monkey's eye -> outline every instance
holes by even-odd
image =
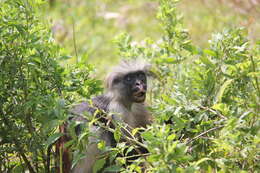
[[[141,74],[138,75],[139,78],[145,78],[145,75],[141,73]]]
[[[128,76],[124,76],[126,77],[124,78],[126,82],[131,82],[133,79],[134,78],[130,75],[126,75]]]
[[[139,75],[138,73],[138,78],[144,82],[145,80],[146,82],[146,78],[145,74],[141,73]]]
[[[120,81],[121,80],[117,78],[113,80],[113,84],[118,84]]]
[[[129,76],[127,76],[126,79],[126,81],[131,81],[132,78]]]

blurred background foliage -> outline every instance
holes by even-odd
[[[116,46],[113,41],[119,33],[127,32],[132,36],[136,42],[142,41],[144,38],[149,37],[155,40],[159,39],[162,35],[162,30],[156,17],[159,1],[137,0],[50,0],[48,4],[43,8],[42,13],[44,20],[48,19],[52,31],[56,42],[60,44],[65,54],[73,55],[73,57],[62,63],[67,64],[75,63],[79,59],[87,60],[93,64],[98,66],[98,75],[104,77],[107,67],[117,62],[119,58]],[[219,32],[224,28],[235,27],[245,27],[248,31],[248,37],[253,42],[257,40],[260,36],[260,0],[182,0],[178,5],[177,9],[182,15],[184,26],[189,31],[191,39],[193,43],[202,47],[208,46],[208,41],[212,33]]]

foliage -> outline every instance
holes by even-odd
[[[60,48],[54,44],[50,33],[39,19],[35,10],[41,2],[19,0],[13,1],[1,1],[0,6],[0,110],[0,172],[23,172],[27,169],[31,172],[49,172],[54,168],[54,152],[52,148],[53,143],[62,135],[57,132],[57,127],[67,120],[67,107],[80,96],[88,97],[101,89],[98,81],[90,78],[89,75],[93,67],[84,65],[84,62],[79,63],[71,68],[65,70],[56,61],[66,56],[60,54]]]
[[[105,146],[104,141],[98,141],[98,148],[104,152],[95,165],[95,171],[100,170],[105,163],[105,159],[109,158],[113,165],[103,171],[142,172],[142,165],[150,172],[259,172],[260,152],[260,122],[259,118],[260,110],[260,88],[259,84],[260,46],[259,41],[253,45],[247,39],[246,30],[239,28],[228,28],[219,33],[213,34],[207,48],[201,48],[191,42],[189,33],[183,26],[182,17],[177,11],[178,0],[160,0],[157,17],[161,24],[162,36],[158,39],[147,38],[139,42],[135,42],[131,36],[126,33],[119,35],[115,40],[119,50],[119,55],[126,58],[144,58],[152,64],[154,77],[151,87],[150,108],[155,118],[154,123],[146,129],[133,129],[130,148],[125,142],[120,143],[114,148]],[[92,95],[101,91],[100,82],[90,77],[90,72],[94,68],[85,64],[84,58],[75,65],[64,69],[56,61],[63,61],[69,57],[61,54],[62,50],[54,44],[49,32],[38,19],[35,10],[38,4],[33,1],[14,0],[1,2],[0,14],[0,77],[0,123],[0,159],[1,171],[23,172],[27,169],[31,172],[48,172],[56,167],[52,144],[63,135],[57,131],[58,126],[64,123],[68,117],[67,107],[83,98],[88,98]],[[65,145],[73,147],[74,152],[74,164],[83,157],[82,152],[88,142],[89,131],[86,127],[82,134],[78,137],[71,130],[71,136],[77,137]],[[144,157],[137,159],[128,167],[123,166],[126,162],[125,152],[131,152],[135,146],[141,146],[148,149],[149,153]],[[115,129],[106,128],[114,132],[114,137],[118,141],[122,138],[120,129],[125,128],[124,124],[118,123]],[[144,140],[143,144],[133,137],[139,132]],[[93,118],[85,126],[98,122]],[[119,153],[120,157],[114,158]]]
[[[189,35],[183,27],[181,18],[176,11],[176,1],[161,0],[160,8],[158,17],[165,32],[161,40],[155,41],[148,39],[145,45],[132,46],[128,35],[120,37],[120,48],[124,55],[135,58],[140,56],[149,60],[154,64],[154,71],[158,78],[152,89],[154,96],[152,103],[152,109],[153,113],[156,117],[156,122],[147,131],[142,134],[145,140],[150,153],[146,160],[149,164],[147,169],[152,172],[199,172],[203,171],[210,172],[214,171],[225,172],[258,172],[260,168],[258,164],[260,151],[259,148],[259,122],[260,95],[259,84],[259,66],[260,60],[259,53],[259,43],[251,46],[246,37],[245,29],[226,29],[221,33],[213,34],[209,48],[203,49],[194,46],[189,40]],[[138,164],[134,169],[139,172]]]

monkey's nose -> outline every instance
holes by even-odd
[[[141,82],[140,81],[136,81],[135,84],[137,86],[141,85]]]

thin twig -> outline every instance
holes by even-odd
[[[147,153],[143,154],[139,154],[128,156],[124,156],[124,158],[129,159],[129,158],[133,158],[143,156],[141,157],[152,155],[150,153]]]
[[[51,155],[51,151],[52,145],[50,145],[47,149],[47,162],[46,160],[47,164],[46,167],[46,172],[49,173],[50,173],[50,165]]]
[[[74,49],[76,56],[76,61],[78,64],[78,53],[77,49],[76,40],[75,27],[75,22],[73,17],[72,21],[72,25],[73,29],[72,27],[73,31],[73,41]]]
[[[256,84],[256,88],[258,97],[260,97],[260,90],[259,86],[258,77],[254,77]],[[250,59],[252,63],[252,67],[254,72],[258,72],[256,70],[256,65],[254,61],[253,56],[250,56]]]
[[[201,106],[197,106],[200,108],[211,112],[217,115],[223,119],[227,120],[227,118],[223,115],[213,109],[210,109],[212,108]]]
[[[204,135],[210,132],[218,129],[224,127],[224,125],[219,126],[215,127],[203,132],[203,133],[200,134],[191,139],[187,142],[185,143],[188,144],[194,141]]]
[[[36,173],[34,169],[32,164],[31,163],[28,159],[26,155],[25,154],[24,150],[20,143],[20,141],[15,138],[12,138],[13,141],[17,150],[18,154],[21,156],[29,170],[30,173]],[[6,126],[11,127],[13,127],[10,124],[9,120],[4,116],[3,118],[3,122]],[[4,111],[1,111],[3,109],[0,109],[1,112],[0,113],[0,114],[5,115],[3,112]]]

